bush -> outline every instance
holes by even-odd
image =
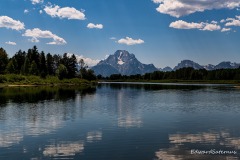
[[[7,80],[6,76],[2,75],[0,75],[0,83],[3,83],[7,81]]]
[[[11,75],[7,75],[8,82],[18,82],[25,81],[25,77],[21,75],[13,74],[9,74]]]

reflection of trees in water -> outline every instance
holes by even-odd
[[[75,99],[76,95],[78,92],[81,96],[85,96],[87,94],[94,94],[96,90],[95,88],[84,88],[86,89],[75,87],[77,86],[69,86],[67,87],[11,87],[1,88],[0,91],[0,106],[5,104],[10,101],[14,103],[36,103],[42,101],[49,100],[66,101],[70,99]]]
[[[107,86],[105,87],[117,90],[122,89],[126,89],[147,90],[164,90],[168,89],[185,90],[195,90],[204,88],[204,86],[191,85],[187,85],[171,84],[173,85],[169,84],[165,85],[166,84],[144,84],[128,83],[103,83],[105,84],[100,84],[99,83],[98,88],[102,88],[102,86]]]

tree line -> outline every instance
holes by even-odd
[[[39,52],[36,46],[32,46],[34,47],[30,49],[29,48],[27,52],[25,51],[20,50],[13,55],[13,57],[9,58],[7,52],[2,48],[0,48],[0,74],[15,74],[30,75],[34,75],[39,76],[43,78],[46,78],[46,76],[56,76],[60,79],[64,79],[67,78],[67,79],[79,77],[80,78],[90,80],[95,80],[96,78],[95,74],[94,74],[93,70],[89,69],[85,63],[83,59],[81,59],[79,63],[78,63],[75,55],[68,56],[66,52],[62,55],[63,56],[55,54],[53,55],[49,53],[45,55],[44,51]]]
[[[99,75],[98,76],[99,79],[114,80],[171,80],[175,79],[180,80],[240,80],[240,68],[234,69],[221,69],[208,71],[205,69],[201,69],[197,70],[193,68],[189,67],[187,68],[182,68],[175,71],[167,72],[160,71],[156,71],[152,73],[147,73],[143,75],[138,74],[136,75],[132,75],[128,76],[119,74],[114,74],[108,77],[103,77]]]

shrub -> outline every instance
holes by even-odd
[[[0,83],[3,83],[7,81],[7,80],[6,76],[2,75],[0,75]]]

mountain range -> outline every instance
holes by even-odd
[[[233,69],[238,68],[240,67],[240,63],[234,63],[227,61],[222,62],[216,65],[209,64],[207,65],[201,65],[193,61],[189,60],[184,60],[182,61],[176,66],[171,70],[171,68],[170,67],[166,67],[163,69],[159,69],[162,71],[174,71],[182,68],[191,67],[198,70],[199,69],[205,69],[211,71],[209,70],[225,69]]]
[[[107,59],[103,60],[100,61],[96,66],[92,67],[96,75],[109,76],[113,74],[132,75],[149,73],[151,72],[158,71],[158,69],[152,64],[144,64],[139,61],[135,56],[134,54],[130,54],[128,51],[122,50],[117,50],[114,54],[109,56]]]
[[[174,68],[168,67],[162,68],[164,69],[158,68],[157,68],[152,64],[144,64],[139,61],[135,56],[134,54],[130,54],[128,51],[124,50],[117,50],[114,54],[109,56],[105,59],[98,62],[95,66],[91,67],[92,71],[93,69],[96,75],[101,75],[105,77],[109,76],[113,74],[132,75],[150,73],[155,71],[159,71],[168,72],[177,70],[183,68],[187,67],[191,67],[195,69],[205,69],[211,71],[209,70],[224,69],[233,69],[238,68],[240,67],[240,63],[233,63],[229,61],[225,61],[220,63],[216,65],[209,64],[207,65],[201,65],[193,61],[189,60],[183,60],[179,63]],[[76,56],[78,61],[83,57],[78,57]]]

